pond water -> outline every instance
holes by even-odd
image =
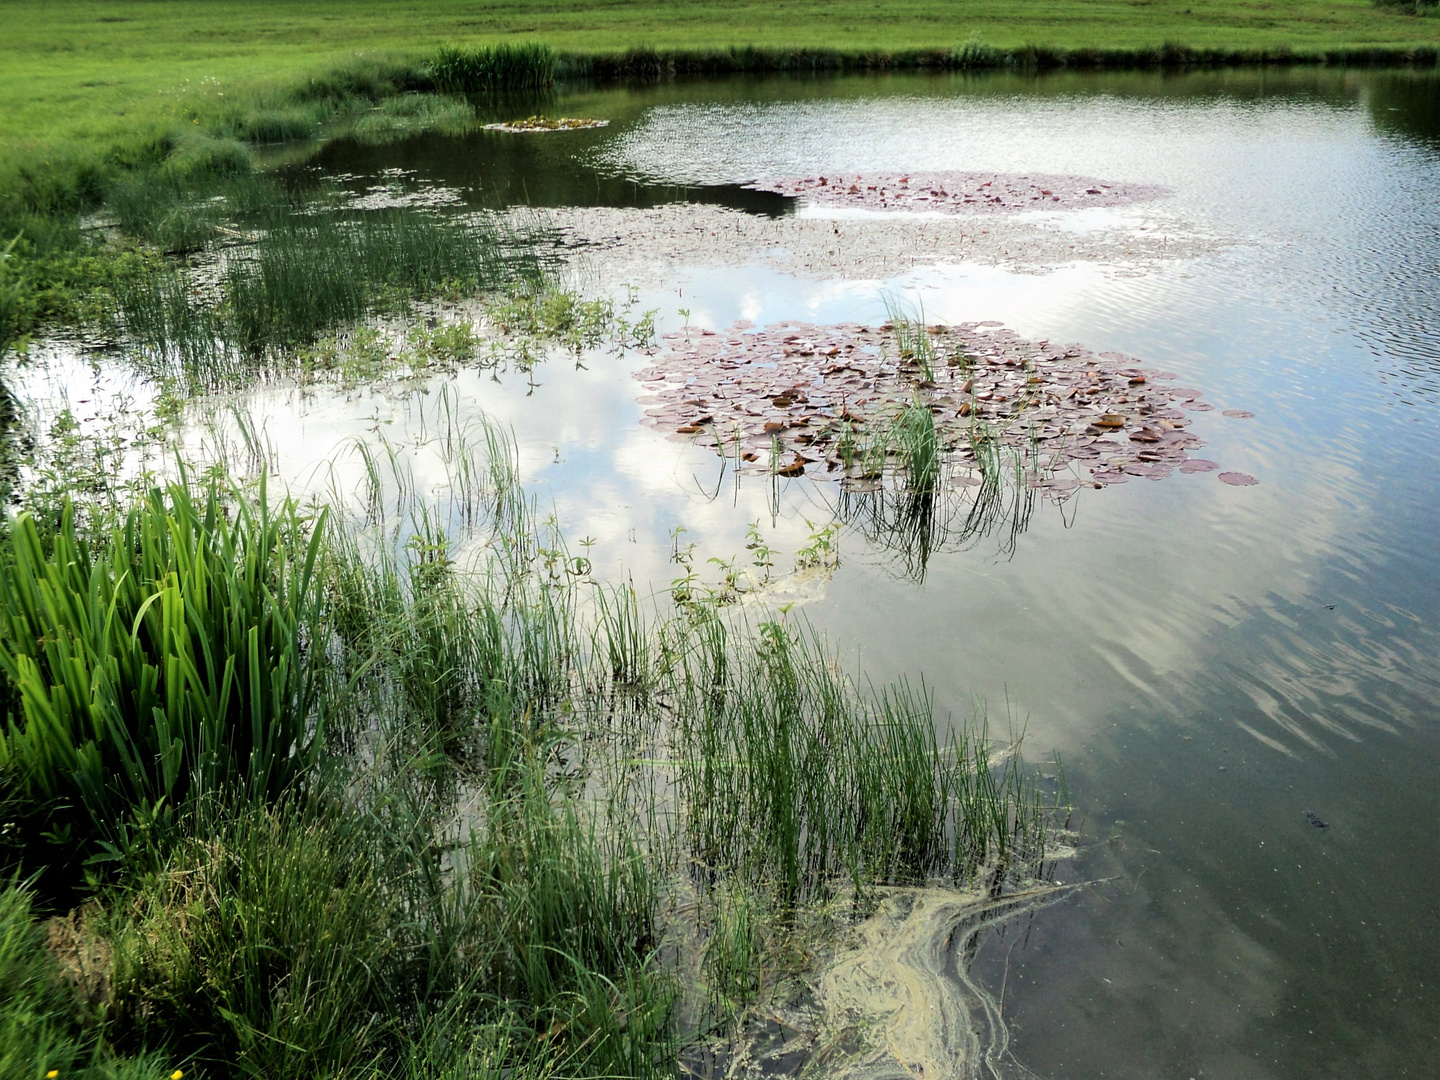
[[[973,969],[1000,1001],[1015,1058],[1042,1077],[1324,1077],[1433,1075],[1440,1048],[1440,561],[1440,83],[1432,74],[1295,70],[1154,75],[886,76],[676,82],[632,89],[578,89],[492,108],[491,120],[536,113],[609,119],[606,129],[531,135],[422,136],[377,147],[338,141],[285,169],[336,174],[358,194],[431,195],[478,207],[535,206],[559,229],[579,285],[655,310],[660,331],[696,336],[735,325],[882,323],[898,303],[938,324],[997,321],[1026,341],[1072,343],[1172,375],[1216,407],[1185,414],[1206,458],[1259,480],[1237,488],[1206,471],[1081,488],[1063,499],[1036,498],[1020,529],[934,531],[923,551],[853,508],[831,479],[738,475],[711,451],[646,425],[636,373],[665,355],[589,353],[581,367],[556,359],[526,377],[461,374],[453,399],[514,426],[526,482],[604,572],[662,588],[677,576],[672,529],[704,559],[752,558],[744,543],[753,521],[784,566],[837,511],[846,519],[834,573],[785,580],[776,589],[875,679],[922,672],[943,716],[987,711],[993,732],[1023,728],[1030,760],[1061,758],[1084,841],[1061,878],[1095,882],[1068,900],[982,937]],[[902,176],[912,171],[1057,178],[1161,189],[1127,204],[944,212],[852,206],[746,187],[773,178]],[[246,402],[290,476],[300,478],[366,425],[398,441],[432,421],[439,404],[433,384],[323,394],[276,386]]]

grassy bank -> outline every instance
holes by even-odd
[[[200,221],[186,212],[250,169],[248,146],[350,132],[374,138],[433,127],[464,127],[474,111],[460,94],[533,89],[559,79],[651,79],[691,73],[1006,68],[1028,71],[1296,62],[1435,65],[1440,26],[1431,6],[1376,5],[1369,0],[1272,4],[1230,2],[1197,8],[1181,0],[1103,5],[924,4],[667,5],[663,11],[634,5],[491,5],[482,19],[460,4],[113,3],[63,3],[13,9],[0,87],[0,244],[20,238],[0,278],[0,345],[43,324],[83,321],[92,296],[149,270],[125,251],[77,228],[79,215],[105,206],[128,237],[165,250],[185,250],[235,222]]]
[[[956,49],[974,37],[1006,53],[1031,47],[1061,53],[1079,50],[1150,52],[1170,43],[1219,53],[1320,55],[1332,51],[1434,46],[1440,38],[1437,22],[1365,0],[1294,0],[1276,5],[1255,0],[1161,0],[1085,3],[1057,0],[1038,5],[1007,0],[979,0],[964,5],[908,0],[880,4],[807,0],[765,5],[745,0],[648,4],[524,2],[503,0],[479,10],[455,0],[415,3],[171,2],[59,0],[40,6],[6,3],[7,57],[0,78],[0,141],[113,136],[156,118],[171,119],[192,105],[306,77],[358,50],[420,55],[451,42],[472,44],[524,39],[542,40],[561,53],[609,57],[639,47],[690,55],[749,48],[773,54],[801,50],[864,54]]]

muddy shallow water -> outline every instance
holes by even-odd
[[[785,567],[825,521],[840,519],[839,568],[778,589],[876,679],[923,672],[942,710],[965,717],[982,701],[994,728],[1024,727],[1032,761],[1060,754],[1084,838],[1060,879],[1104,881],[1044,910],[984,932],[971,975],[993,1001],[1013,1059],[1042,1077],[1432,1076],[1440,1044],[1440,833],[1440,325],[1440,80],[1419,73],[1245,72],[1168,76],[920,76],[699,81],[623,90],[574,90],[493,110],[496,121],[543,112],[610,120],[603,130],[417,138],[378,148],[341,142],[286,168],[343,174],[359,197],[392,188],[443,205],[539,207],[559,236],[571,281],[649,309],[680,351],[705,331],[885,324],[897,304],[947,327],[1000,323],[1021,342],[1071,343],[1187,389],[1215,410],[1173,409],[1201,456],[1258,484],[1217,483],[1215,471],[1166,468],[1162,483],[1079,483],[1027,505],[1018,528],[966,529],[968,488],[950,485],[916,537],[913,515],[852,499],[826,479],[745,475],[673,429],[647,425],[640,381],[670,354],[596,352],[539,366],[531,378],[462,372],[449,399],[515,427],[524,479],[604,573],[664,587],[675,577],[675,528],[700,557],[751,559],[745,533],[753,521]],[[419,445],[433,434],[441,402],[434,382],[321,391],[277,385],[244,398],[278,465],[298,482],[364,432]],[[906,176],[1016,177],[1085,179],[1064,204],[902,206],[820,196],[767,180]]]

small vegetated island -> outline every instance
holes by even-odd
[[[678,1071],[876,1071],[961,1077],[1005,1056],[1006,1036],[984,988],[946,966],[987,925],[1066,894],[1053,869],[1073,841],[1062,777],[1043,773],[980,719],[948,722],[919,684],[870,685],[795,617],[738,601],[744,582],[659,592],[602,579],[521,486],[517,449],[498,424],[446,422],[429,445],[438,482],[420,484],[383,435],[355,441],[362,482],[324,495],[286,491],[258,440],[229,447],[195,437],[194,408],[279,384],[335,394],[477,370],[531,372],[548,357],[603,347],[648,352],[636,375],[647,423],[764,477],[838,483],[849,497],[897,498],[911,530],[943,489],[999,506],[1004,487],[1060,499],[1132,478],[1214,470],[1190,421],[1212,406],[1143,359],[1021,337],[990,321],[944,327],[897,308],[886,323],[671,329],[565,288],[545,222],[378,192],[361,201],[337,179],[263,169],[261,147],[345,138],[377,144],[423,131],[586,132],[607,118],[519,117],[561,77],[654,79],[684,72],[1383,60],[1434,65],[1434,23],[1424,5],[1326,5],[1327,22],[1238,2],[1223,9],[1155,5],[1153,23],[1081,21],[1061,49],[1004,4],[957,28],[952,10],[817,7],[810,44],[789,46],[806,14],[730,7],[487,7],[485,36],[541,35],[550,45],[445,46],[477,31],[457,4],[401,18],[390,5],[61,4],[14,10],[0,90],[0,335],[6,512],[0,544],[0,861],[0,1075],[63,1077],[670,1077]],[[881,173],[752,179],[756,190],[854,208],[984,215],[1029,208],[1114,207],[1149,194],[1085,177]],[[24,397],[37,365],[81,355],[145,388],[149,411],[99,437],[76,406],[47,411]],[[963,1022],[920,1023],[916,1001]]]

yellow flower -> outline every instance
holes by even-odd
[[[59,1076],[59,1071],[52,1069],[46,1073],[46,1080],[54,1080]]]
[[[177,1068],[171,1075],[170,1080],[180,1080],[183,1076],[183,1071]]]

